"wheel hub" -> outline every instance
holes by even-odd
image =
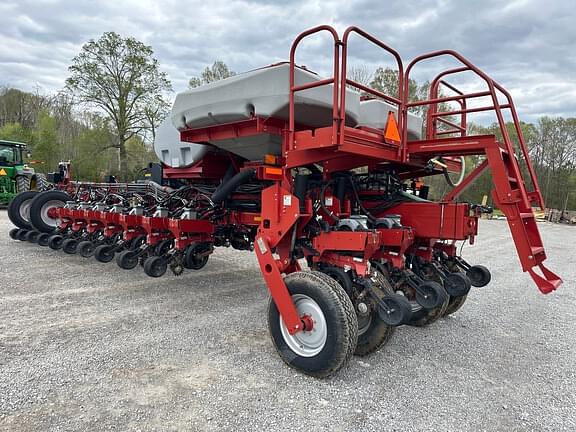
[[[292,351],[298,355],[304,357],[312,357],[321,352],[325,345],[327,337],[327,326],[325,317],[319,305],[311,298],[302,294],[294,294],[292,298],[299,316],[301,316],[305,329],[291,336],[281,317],[279,316],[281,333],[285,341]]]

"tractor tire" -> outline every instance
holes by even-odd
[[[16,227],[28,230],[33,229],[30,218],[30,214],[33,200],[37,197],[38,193],[35,191],[27,191],[18,194],[13,198],[8,207],[8,215],[10,220]]]
[[[40,246],[44,246],[42,247],[48,246],[48,242],[49,240],[50,234],[46,233],[39,233],[38,237],[37,238],[37,244]]]
[[[157,256],[149,256],[144,262],[144,271],[148,276],[157,278],[162,276],[166,273],[168,266],[167,260],[165,258]]]
[[[101,245],[97,247],[96,247],[94,251],[94,256],[96,260],[103,263],[107,263],[113,260],[115,255],[115,253],[113,250],[113,246],[109,245]]]
[[[56,250],[57,250],[61,249],[64,241],[64,237],[58,234],[52,234],[48,239],[48,245],[51,249]]]
[[[25,192],[30,190],[31,182],[29,177],[23,175],[19,175],[15,177],[16,185],[16,190],[18,193]]]
[[[93,242],[89,241],[83,241],[78,244],[77,250],[78,254],[85,258],[92,257],[94,254],[95,248],[96,248]]]
[[[139,262],[139,258],[136,251],[130,250],[125,250],[121,252],[116,256],[116,262],[119,267],[123,269],[130,270],[136,267]]]
[[[32,230],[26,234],[26,240],[31,243],[37,243],[38,239],[38,237],[40,234],[39,232]]]
[[[49,183],[45,174],[41,173],[36,173],[35,176],[35,190],[39,191],[40,192],[44,191],[48,189]]]
[[[38,194],[33,201],[30,208],[30,221],[33,227],[38,231],[46,233],[53,232],[59,224],[59,220],[51,218],[48,214],[49,208],[59,207],[63,207],[70,198],[66,193],[56,190],[49,190]]]
[[[270,298],[268,309],[268,325],[270,334],[277,351],[284,362],[293,368],[311,376],[323,378],[333,375],[345,365],[352,355],[357,344],[358,334],[358,323],[354,308],[346,292],[336,283],[332,284],[326,281],[325,276],[318,272],[299,271],[286,276],[284,281],[300,315],[311,315],[316,331],[310,331],[302,330],[294,335],[290,335],[281,317],[274,300]]]
[[[72,255],[77,253],[78,241],[77,239],[72,238],[68,238],[63,241],[62,245],[62,249],[64,253]]]
[[[19,228],[14,228],[10,230],[9,235],[12,240],[17,240],[18,238],[18,234],[21,229]]]

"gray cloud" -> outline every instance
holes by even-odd
[[[151,45],[164,70],[169,74],[176,91],[185,88],[189,78],[217,59],[223,60],[238,72],[287,59],[291,42],[300,31],[318,24],[332,24],[340,31],[351,25],[358,25],[401,52],[404,62],[423,52],[440,49],[453,49],[460,52],[508,88],[515,98],[521,117],[530,122],[542,115],[576,116],[576,54],[575,50],[576,34],[574,4],[569,0],[557,0],[544,3],[533,0],[497,1],[420,0],[406,1],[353,0],[345,2],[334,0],[304,0],[288,2],[269,0],[156,1],[144,0],[114,1],[4,0],[0,4],[0,84],[11,85],[28,90],[37,87],[46,92],[58,91],[63,85],[70,61],[88,39],[97,37],[105,31],[113,30],[125,36],[133,36]],[[303,44],[298,53],[298,61],[321,73],[328,73],[331,67],[330,46],[327,38],[318,38]],[[367,44],[354,39],[350,45],[350,64],[365,64],[369,69],[388,64],[390,58]],[[450,62],[425,63],[415,69],[413,76],[420,81],[432,78],[439,67],[446,67]],[[473,88],[474,80],[457,81],[466,88]],[[489,122],[487,117],[479,117],[480,121]]]

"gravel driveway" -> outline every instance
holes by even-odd
[[[218,249],[204,270],[151,280],[139,268],[126,272],[113,263],[105,264],[9,239],[6,212],[1,211],[0,224],[0,431],[78,431],[83,430],[158,431],[206,430],[397,431],[576,431],[576,227],[540,224],[551,267],[563,277],[566,284],[556,293],[546,296],[540,294],[527,274],[522,274],[505,221],[482,221],[477,245],[463,248],[469,262],[485,264],[494,272],[490,286],[472,291],[463,310],[426,328],[401,327],[383,350],[366,358],[352,358],[351,364],[330,380],[318,380],[300,374],[281,363],[268,335],[265,317],[267,294],[254,254]]]

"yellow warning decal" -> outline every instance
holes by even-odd
[[[7,175],[7,173],[3,168],[1,169],[0,170],[0,175],[5,176]]]

